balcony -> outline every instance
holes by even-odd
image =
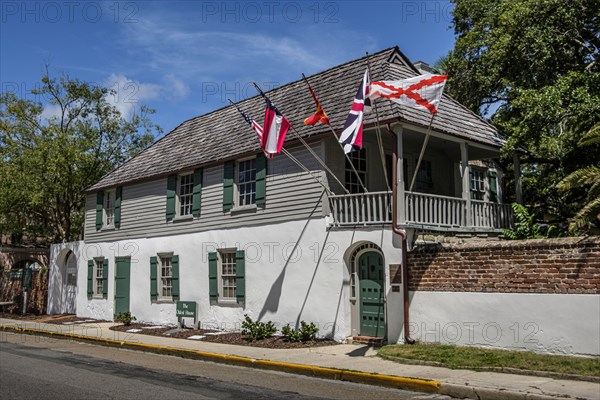
[[[403,207],[398,223],[401,226],[435,230],[480,231],[496,231],[503,228],[510,228],[513,223],[513,213],[510,205],[451,197],[413,192],[405,192]],[[332,227],[364,226],[379,225],[392,222],[391,204],[391,192],[372,192],[360,194],[338,195],[329,196],[333,218]],[[404,213],[404,222],[401,218]]]

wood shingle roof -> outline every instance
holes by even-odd
[[[91,192],[126,183],[167,175],[175,172],[234,158],[243,154],[259,151],[259,143],[255,135],[234,106],[230,105],[206,114],[187,120],[143,151],[85,190]],[[392,80],[412,77],[420,74],[397,48],[393,47],[329,69],[308,78],[331,122],[337,132],[341,131],[368,61],[371,71],[371,80]],[[500,147],[506,142],[496,128],[445,94],[432,125],[433,130],[496,147]],[[328,127],[318,124],[313,127],[303,125],[303,120],[315,111],[314,102],[304,82],[300,79],[267,92],[268,96],[287,118],[296,129],[288,132],[286,143],[296,140],[297,133],[305,137],[320,135],[329,131]],[[399,119],[424,127],[428,126],[431,117],[428,111],[398,105],[389,101],[377,100],[379,122]],[[264,113],[265,103],[260,95],[238,102],[241,108],[261,124]],[[375,112],[365,114],[365,125],[376,124]]]

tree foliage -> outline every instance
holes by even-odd
[[[600,3],[596,0],[517,0],[509,1],[487,0],[454,0],[453,23],[457,37],[454,48],[443,63],[449,77],[447,91],[459,101],[478,114],[491,116],[491,120],[508,138],[505,155],[519,149],[523,149],[523,180],[525,201],[539,212],[565,218],[572,215],[581,207],[586,195],[584,190],[564,192],[556,188],[557,183],[574,170],[597,163],[600,152],[598,145],[581,148],[578,144],[581,137],[600,120]]]
[[[46,74],[42,78],[40,87],[31,93],[40,101],[19,98],[13,93],[8,92],[0,96],[0,155],[3,161],[0,170],[0,232],[17,240],[24,235],[31,240],[46,242],[50,241],[73,240],[81,236],[83,223],[85,198],[82,191],[115,167],[151,143],[161,128],[151,123],[149,117],[154,111],[143,106],[129,120],[125,120],[118,110],[108,100],[108,96],[114,96],[114,91],[64,76],[59,79],[52,79]],[[54,110],[53,115],[48,116],[48,110]]]
[[[592,221],[597,221],[600,217],[600,160],[597,164],[584,167],[573,172],[563,179],[558,185],[559,189],[566,190],[571,190],[581,188],[588,188],[586,203],[577,213],[574,217],[569,227],[572,232],[586,227]],[[579,142],[580,146],[590,146],[600,144],[600,125],[596,125]]]

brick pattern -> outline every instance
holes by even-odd
[[[479,243],[418,245],[408,254],[409,270],[409,290],[414,291],[496,292],[501,293],[557,293],[600,294],[600,237],[515,241],[504,241]]]

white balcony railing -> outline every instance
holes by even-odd
[[[398,221],[402,225],[417,225],[432,228],[455,229],[497,229],[510,227],[513,222],[513,214],[510,205],[471,200],[469,214],[467,219],[467,201],[460,198],[411,192],[405,192],[404,205],[404,211],[405,221]],[[391,206],[391,192],[374,192],[361,194],[337,195],[330,196],[333,218],[333,226],[375,225],[385,223],[391,223],[392,219]]]

